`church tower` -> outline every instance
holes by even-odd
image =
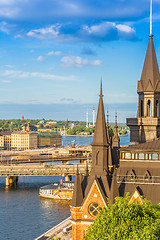
[[[153,35],[149,35],[149,41],[145,59],[141,77],[140,81],[138,81],[137,94],[138,92],[138,103],[137,118],[131,118],[127,119],[127,124],[130,128],[130,144],[141,143],[160,137],[160,105],[159,107],[160,101],[160,80],[159,69],[156,56],[153,40]]]
[[[115,166],[114,167],[113,151],[112,147],[111,142],[108,135],[106,125],[104,107],[103,102],[102,85],[102,81],[101,83],[98,110],[93,141],[92,144],[92,166],[90,175],[89,177],[87,169],[85,176],[82,176],[77,172],[74,188],[72,201],[70,209],[71,213],[72,227],[72,240],[81,240],[86,233],[88,228],[93,222],[98,215],[100,210],[104,207],[106,207],[109,202],[113,203],[115,194],[118,195],[117,190],[118,190],[116,178],[114,170]]]

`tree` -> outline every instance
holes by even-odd
[[[126,198],[118,197],[115,199],[115,203],[113,205],[109,204],[108,207],[103,209],[95,220],[93,224],[89,227],[88,231],[83,240],[101,240],[105,239],[112,240],[143,240],[145,239],[150,240],[156,240],[160,239],[160,205],[154,205],[150,202],[144,199],[142,206],[136,199],[133,203],[129,204],[129,197],[128,194]]]

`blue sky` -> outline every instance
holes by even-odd
[[[137,82],[140,78],[148,41],[149,27],[149,0],[111,0],[13,0],[0,0],[0,104],[94,104],[98,102],[98,96],[100,80],[102,77],[103,83],[104,101],[106,104],[117,103],[137,103]],[[160,60],[160,0],[153,0],[153,27],[154,41],[158,60]]]

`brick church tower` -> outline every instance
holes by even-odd
[[[118,195],[118,188],[116,178],[116,167],[118,164],[118,158],[119,138],[116,130],[112,143],[109,134],[108,127],[108,123],[106,128],[105,114],[104,110],[102,88],[102,81],[100,90],[99,101],[96,123],[94,136],[92,144],[92,167],[90,176],[89,177],[88,172],[87,168],[85,176],[83,176],[77,171],[74,188],[72,201],[70,209],[71,213],[72,225],[72,240],[82,240],[90,224],[92,224],[94,220],[99,213],[102,208],[107,206],[108,202],[114,203],[114,197]]]
[[[138,81],[137,93],[139,98],[138,103],[137,118],[127,118],[127,124],[130,128],[130,144],[142,143],[148,141],[156,139],[160,136],[160,105],[159,107],[160,101],[160,80],[159,69],[156,56],[153,40],[153,35],[149,35],[149,41],[145,59],[141,77],[140,81]]]

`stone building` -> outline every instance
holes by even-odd
[[[138,103],[137,118],[127,118],[127,124],[130,128],[130,144],[134,144],[152,140],[160,137],[160,84],[160,80],[159,69],[156,56],[153,40],[153,35],[149,36],[149,41],[146,55],[142,72],[140,81],[138,81],[137,93],[139,98]]]
[[[137,199],[143,202],[142,195],[153,203],[155,204],[160,203],[160,140],[159,135],[160,127],[159,106],[160,96],[159,73],[157,61],[153,43],[153,36],[150,36],[147,52],[142,73],[141,79],[138,83],[138,89],[139,101],[137,114],[137,118],[131,119],[127,119],[127,123],[131,131],[130,146],[120,148],[119,143],[119,139],[117,131],[117,122],[115,128],[115,134],[111,140],[109,136],[109,122],[106,126],[103,102],[102,85],[101,86],[98,110],[94,136],[92,144],[92,165],[90,177],[86,168],[86,175],[83,176],[77,171],[72,201],[70,209],[71,213],[72,227],[72,240],[82,240],[90,224],[92,224],[99,212],[103,207],[107,207],[108,203],[114,203],[115,196],[125,196],[127,192],[131,195],[131,201]]]

